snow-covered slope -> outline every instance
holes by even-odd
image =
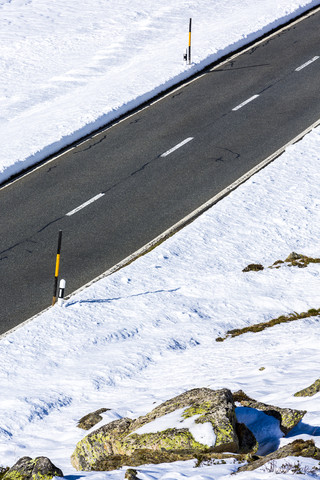
[[[270,442],[283,444],[295,438],[313,438],[320,448],[320,425],[319,394],[311,398],[293,397],[294,393],[314,382],[319,376],[320,317],[313,317],[274,327],[259,333],[250,333],[221,342],[214,341],[229,329],[259,323],[294,311],[300,312],[319,307],[320,263],[314,263],[305,268],[282,266],[278,269],[244,273],[243,268],[250,263],[262,263],[266,268],[294,251],[318,258],[320,231],[320,171],[319,167],[320,129],[317,129],[203,215],[154,250],[123,269],[73,296],[62,307],[56,306],[0,340],[0,455],[1,463],[11,465],[20,457],[46,455],[71,479],[77,475],[70,464],[70,456],[77,442],[85,434],[75,426],[83,415],[102,407],[111,408],[104,415],[104,423],[127,415],[133,418],[145,413],[161,402],[194,387],[242,389],[250,396],[265,403],[307,410],[304,419],[287,438],[279,438],[278,429],[272,425]],[[194,470],[192,462],[142,467],[142,480],[193,478],[197,480],[226,478],[237,466],[231,463]],[[122,470],[110,473],[81,473],[81,477],[123,479]],[[238,475],[246,479],[273,478],[273,474],[252,472]],[[63,276],[63,257],[60,271]]]

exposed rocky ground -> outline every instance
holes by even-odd
[[[71,459],[72,464],[77,470],[96,471],[104,471],[113,470],[125,465],[136,467],[142,464],[171,462],[196,458],[198,466],[207,464],[218,459],[234,458],[245,465],[240,466],[239,472],[257,469],[269,462],[288,457],[308,457],[320,461],[320,451],[311,440],[298,439],[266,455],[256,455],[259,445],[254,435],[244,423],[238,422],[236,415],[236,406],[240,405],[261,411],[277,419],[282,432],[286,435],[300,422],[306,412],[266,404],[252,399],[241,390],[233,393],[229,389],[212,390],[208,388],[196,388],[181,394],[161,404],[147,414],[136,419],[122,418],[111,422],[90,433],[78,443]],[[63,472],[46,457],[22,457],[13,467],[0,470],[0,480],[49,480],[54,476],[63,477]],[[78,423],[78,427],[87,430],[93,427],[103,420],[102,414],[109,408],[102,408],[82,417]],[[297,396],[311,396],[320,391],[320,378],[312,384],[294,395]],[[131,468],[126,471],[126,479],[137,480],[137,471]],[[165,425],[163,429],[158,426]]]
[[[114,421],[97,429],[79,442],[71,458],[72,464],[77,470],[111,470],[124,465],[137,466],[148,463],[160,463],[191,459],[196,457],[209,458],[222,458],[221,454],[225,452],[233,453],[241,458],[253,458],[259,446],[254,435],[244,424],[237,421],[235,410],[237,404],[259,410],[279,420],[281,430],[285,435],[298,424],[306,412],[287,408],[282,408],[255,401],[241,391],[233,393],[229,389],[213,390],[203,388],[188,391],[163,403],[146,415],[133,420],[126,418]],[[145,433],[140,433],[138,429],[181,409],[181,424],[184,419],[194,417],[194,425],[210,426],[216,439],[213,445],[207,445],[206,440],[196,439],[191,429],[174,425],[159,431],[156,427]]]

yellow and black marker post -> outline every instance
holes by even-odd
[[[188,52],[188,64],[191,64],[191,32],[192,18],[190,18],[189,23],[189,35]]]
[[[59,271],[60,261],[61,243],[62,239],[62,232],[60,229],[58,239],[58,243],[56,259],[55,273],[54,284],[54,289],[53,293],[52,306],[56,303],[57,292],[58,282]]]

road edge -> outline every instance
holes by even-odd
[[[118,263],[78,289],[69,294],[64,298],[67,300],[81,292],[95,283],[127,266],[138,258],[146,254],[175,234],[193,221],[253,176],[271,163],[283,153],[290,146],[298,142],[315,128],[320,125],[320,118],[307,128],[257,165],[210,199],[171,227],[131,254]],[[54,307],[50,306],[13,328],[0,335],[0,340],[24,326],[28,324],[46,312],[53,308],[62,308],[56,305]]]

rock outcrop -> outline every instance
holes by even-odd
[[[46,457],[38,457],[34,459],[26,456],[19,459],[14,466],[9,469],[4,476],[2,480],[50,480],[55,476],[59,477],[63,477],[62,471],[58,468]]]
[[[259,264],[250,264],[241,271],[243,272],[256,271],[260,271],[265,269],[264,268],[263,265]]]
[[[109,410],[111,410],[107,408],[102,408],[98,410],[97,410],[86,415],[80,419],[77,425],[79,429],[80,428],[86,430],[90,429],[102,420],[103,418],[100,413],[103,413]]]
[[[149,463],[160,463],[197,458],[212,458],[217,455],[237,455],[241,457],[248,454],[253,458],[259,446],[254,435],[246,425],[237,421],[235,410],[235,403],[262,411],[268,415],[275,417],[279,421],[281,430],[286,434],[301,420],[306,412],[264,404],[249,397],[241,390],[232,394],[229,389],[213,390],[206,388],[196,388],[175,397],[163,403],[147,414],[136,419],[124,418],[110,422],[89,434],[78,443],[71,459],[72,465],[78,470],[89,470],[103,471],[112,470],[127,464],[133,467]]]
[[[320,449],[316,447],[313,440],[309,440],[305,441],[300,439],[298,439],[293,442],[281,448],[270,454],[260,458],[250,463],[239,468],[237,472],[255,470],[270,461],[288,457],[288,456],[301,457],[305,457],[312,458],[316,460],[320,460]]]
[[[313,384],[301,390],[294,394],[294,396],[298,397],[303,396],[303,397],[308,396],[312,396],[319,392],[320,390],[320,379],[317,379]]]
[[[207,388],[198,388],[184,393],[172,399],[165,402],[146,415],[134,420],[123,418],[105,425],[88,435],[79,442],[71,458],[72,465],[78,470],[110,470],[125,465],[137,466],[147,463],[161,463],[194,458],[196,454],[206,452],[236,452],[247,449],[249,445],[256,445],[255,439],[246,427],[238,427],[240,442],[237,432],[235,409],[231,390],[223,389],[214,391]],[[170,414],[177,418],[177,412],[181,416],[177,424],[168,427],[166,423]],[[160,427],[154,423],[160,419]]]
[[[297,425],[305,415],[306,411],[295,410],[287,408],[282,408],[275,406],[262,403],[255,400],[246,395],[241,389],[237,392],[233,393],[234,402],[239,402],[242,406],[249,407],[263,411],[266,414],[275,417],[280,423],[280,427],[282,431],[285,435]]]
[[[138,473],[137,470],[130,468],[126,470],[125,477],[126,480],[139,480],[138,475],[137,477]]]

